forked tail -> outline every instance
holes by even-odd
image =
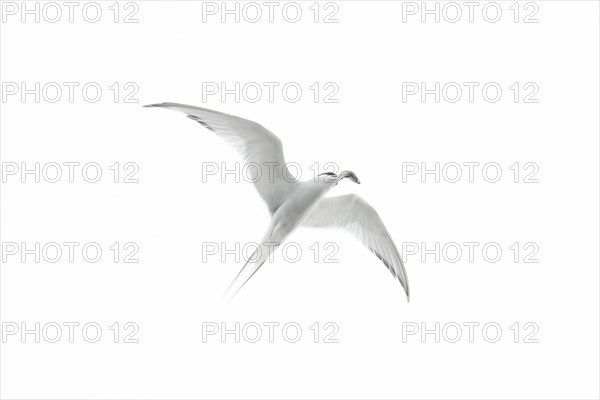
[[[229,303],[247,282],[268,259],[275,250],[281,243],[271,242],[264,240],[260,244],[229,286],[223,296],[223,300]]]

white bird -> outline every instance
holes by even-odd
[[[271,132],[256,122],[212,110],[175,103],[161,103],[144,106],[164,108],[185,113],[187,117],[199,123],[228,142],[240,152],[245,162],[255,165],[269,167],[269,174],[263,174],[262,178],[253,180],[260,195],[267,204],[272,217],[266,232],[258,248],[242,268],[225,293],[226,298],[232,299],[245,284],[253,276],[280,244],[298,227],[340,228],[348,231],[355,236],[379,258],[403,287],[408,300],[410,300],[408,279],[403,261],[391,237],[377,213],[365,200],[354,194],[335,197],[324,197],[332,187],[336,186],[342,179],[347,178],[356,183],[360,184],[359,178],[351,171],[344,171],[337,175],[331,172],[322,173],[315,179],[301,182],[292,177],[286,167],[281,141]]]

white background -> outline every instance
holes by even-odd
[[[484,21],[479,6],[473,22],[420,21],[419,14],[402,23],[402,2],[338,2],[337,24],[313,23],[312,2],[302,3],[303,17],[296,25],[275,14],[275,23],[220,22],[218,15],[203,23],[201,2],[138,1],[137,24],[113,23],[110,2],[104,4],[101,22],[88,24],[77,12],[73,23],[21,22],[19,16],[8,16],[1,28],[1,82],[80,82],[97,82],[105,90],[98,103],[63,98],[55,104],[12,95],[1,103],[2,163],[97,162],[104,168],[101,181],[92,185],[77,175],[74,183],[22,182],[17,174],[2,184],[2,242],[99,242],[105,252],[99,262],[23,262],[11,255],[1,267],[1,319],[3,323],[96,322],[104,329],[99,343],[87,343],[79,333],[71,344],[65,336],[57,343],[12,334],[1,345],[1,397],[6,398],[306,398],[599,398],[598,121],[598,2],[539,1],[538,24],[513,23],[512,2],[500,2],[503,14],[498,24]],[[504,253],[496,264],[483,260],[480,246],[473,263],[464,255],[457,263],[411,255],[406,262],[412,293],[410,304],[379,260],[350,236],[339,232],[298,230],[292,238],[305,252],[296,264],[278,258],[261,269],[230,306],[220,305],[220,296],[242,264],[214,256],[203,262],[202,243],[256,243],[268,224],[268,211],[250,183],[212,178],[202,183],[202,162],[235,163],[238,155],[210,132],[176,113],[140,107],[164,100],[200,105],[258,121],[282,138],[287,160],[299,163],[307,180],[312,164],[330,162],[357,172],[362,186],[344,180],[331,194],[357,192],[377,209],[396,243],[499,243]],[[503,167],[499,183],[487,183],[478,173],[474,183],[421,182],[419,176],[402,183],[402,163],[496,162]],[[497,82],[504,89],[501,101],[490,103],[477,96],[474,102],[420,101],[417,95],[402,102],[402,82]],[[298,103],[263,100],[253,103],[214,96],[202,103],[202,82],[297,82],[306,90]],[[304,332],[298,343],[288,343],[278,329],[273,344],[264,336],[257,344],[212,336],[202,342],[202,323],[296,323]],[[432,328],[437,324],[480,322],[472,344],[465,327],[458,343],[415,335],[402,340],[403,324],[414,322]],[[113,242],[139,244],[138,264],[114,263],[109,247]],[[139,164],[138,183],[113,183],[110,167],[114,162]],[[109,325],[135,321],[139,343],[114,343]],[[137,103],[114,102],[109,88],[114,82],[138,84]],[[509,88],[514,82],[538,84],[537,103],[514,102]],[[536,162],[538,183],[513,183],[511,164]],[[313,102],[309,85],[336,82],[338,103]],[[309,245],[336,242],[338,263],[314,262]],[[539,263],[514,262],[511,244],[537,243]],[[336,323],[338,343],[313,343],[313,323]],[[498,343],[487,343],[480,326],[495,321],[504,330]],[[538,343],[524,343],[524,323],[536,323]],[[517,344],[510,328],[517,321],[522,330]]]

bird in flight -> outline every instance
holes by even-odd
[[[378,214],[365,200],[354,194],[332,197],[324,196],[343,179],[347,178],[360,185],[360,179],[351,171],[343,171],[337,175],[331,172],[322,173],[312,180],[299,181],[292,177],[287,169],[281,141],[277,136],[256,122],[208,109],[176,103],[160,103],[144,106],[168,109],[185,113],[187,117],[197,122],[229,143],[241,154],[245,162],[260,166],[269,166],[269,178],[254,179],[254,183],[260,195],[267,204],[271,217],[271,221],[260,244],[233,281],[223,296],[230,301],[265,262],[275,250],[297,227],[336,228],[346,230],[355,236],[384,263],[394,277],[398,279],[406,294],[408,300],[410,300],[408,279],[403,261],[399,252]]]

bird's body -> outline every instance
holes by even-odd
[[[176,103],[162,103],[145,106],[165,108],[186,113],[188,117],[214,132],[237,148],[246,162],[252,163],[264,168],[259,178],[254,180],[257,190],[267,204],[272,217],[267,229],[256,251],[240,271],[227,290],[225,296],[231,300],[264,263],[280,244],[284,242],[294,230],[301,226],[321,228],[335,228],[344,229],[353,234],[379,258],[400,282],[409,300],[409,286],[404,264],[398,251],[383,223],[373,208],[365,201],[357,195],[349,195],[333,197],[325,197],[327,193],[343,179],[348,178],[356,183],[361,183],[352,171],[344,171],[337,175],[330,172],[321,174],[315,179],[301,182],[292,177],[286,166],[281,142],[274,134],[255,122],[215,111]]]
[[[316,205],[320,200],[335,184],[334,182],[326,182],[324,178],[316,181],[308,180],[309,181],[296,182],[288,197],[275,211],[272,216],[271,221],[257,251],[252,256],[229,287],[225,294],[225,298],[233,298],[237,293],[262,265],[277,247],[285,241],[287,237],[307,219]]]
[[[272,217],[272,221],[274,228],[278,235],[288,235],[304,221],[308,216],[310,212],[321,198],[324,197],[335,184],[331,182],[326,182],[322,179],[316,181],[310,180],[298,182],[289,197],[277,210]]]

